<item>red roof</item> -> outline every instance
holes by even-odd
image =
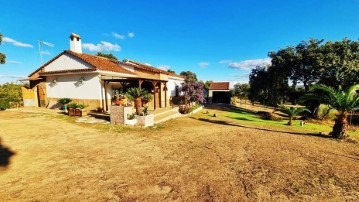
[[[140,63],[136,61],[130,60],[129,60],[126,62],[121,64],[124,64],[132,66],[136,68],[142,69],[143,70],[152,72],[157,73],[165,74],[166,75],[178,77],[182,78],[186,78],[184,76],[178,75],[174,73],[168,72],[164,70],[157,68],[154,67],[146,64]]]
[[[123,67],[123,65],[129,65],[136,68],[150,72],[164,74],[181,78],[185,78],[177,74],[168,72],[164,70],[153,67],[152,66],[133,61],[124,62],[116,61],[111,60],[107,58],[88,54],[82,53],[78,53],[68,50],[66,50],[61,53],[37,69],[29,75],[29,77],[33,76],[35,73],[39,73],[43,75],[54,73],[75,72],[94,71],[98,70],[114,72],[128,74],[132,75],[136,75],[135,73],[130,71]],[[81,69],[77,70],[73,69],[67,70],[62,70],[46,72],[42,71],[44,67],[48,65],[64,54],[69,54],[93,66],[93,68],[87,69]]]
[[[30,77],[39,71],[40,71],[46,66],[61,56],[65,54],[69,54],[93,66],[93,70],[98,70],[114,72],[128,74],[132,75],[136,75],[136,74],[126,69],[117,63],[117,61],[113,61],[107,58],[87,54],[83,53],[77,53],[67,50],[66,50],[61,53],[49,61],[33,72],[28,76]],[[60,70],[55,72],[70,72],[73,70]],[[46,72],[39,72],[43,74]],[[83,68],[82,71],[86,71]],[[91,71],[91,68],[90,70],[87,71]]]
[[[229,90],[229,82],[212,82],[210,86],[209,90]]]

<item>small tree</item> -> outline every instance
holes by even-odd
[[[142,98],[144,97],[148,94],[147,90],[136,87],[133,87],[128,89],[126,95],[129,100],[134,101],[136,110],[136,114],[139,115],[142,113],[142,108],[141,110],[142,102]]]
[[[289,107],[282,105],[279,110],[284,113],[288,116],[289,120],[287,124],[290,126],[292,126],[292,122],[294,117],[304,112],[311,112],[308,109],[300,107]]]
[[[98,56],[107,58],[111,60],[118,61],[117,57],[112,54],[113,53],[107,53],[109,54],[105,53],[99,52],[96,54]]]
[[[351,86],[344,91],[339,85],[338,91],[332,88],[324,85],[314,85],[311,89],[312,93],[306,95],[303,99],[314,99],[318,100],[323,104],[327,104],[331,108],[336,109],[338,112],[332,132],[330,134],[336,138],[341,139],[346,137],[346,132],[348,113],[353,109],[359,106],[359,96],[357,92],[359,89],[359,84]]]
[[[180,74],[180,75],[185,77],[185,82],[197,82],[198,80],[196,74],[190,71],[182,71]]]
[[[180,92],[182,92],[185,100],[185,104],[188,105],[189,105],[193,102],[197,103],[201,103],[204,102],[205,98],[204,97],[204,91],[203,84],[199,82],[187,82],[183,83],[180,89]]]
[[[0,64],[5,64],[6,60],[6,58],[5,54],[1,53],[0,54]],[[2,39],[2,35],[0,32],[0,44],[1,46]]]

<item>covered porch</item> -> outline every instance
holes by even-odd
[[[112,99],[114,95],[114,90],[118,90],[123,93],[126,93],[129,88],[136,87],[147,90],[152,96],[152,100],[148,104],[149,110],[155,110],[159,108],[165,108],[169,106],[169,98],[167,86],[167,81],[163,80],[150,79],[146,78],[121,77],[112,76],[101,76],[100,79],[101,79],[103,95],[102,104],[104,111],[108,112],[112,103]]]

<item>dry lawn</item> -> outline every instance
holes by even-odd
[[[50,115],[16,111],[0,111],[0,137],[2,138],[1,159],[14,152],[8,165],[0,167],[0,201],[274,201],[285,201],[289,200],[302,201],[359,201],[359,144],[354,142],[338,141],[328,138],[279,132],[242,127],[235,124],[225,124],[227,120],[218,120],[214,117],[207,121],[200,119],[203,114],[172,120],[155,128],[145,129],[124,128],[119,126],[79,124],[57,115]],[[211,109],[211,113],[223,113]]]

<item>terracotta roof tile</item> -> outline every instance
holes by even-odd
[[[129,61],[122,64],[126,64],[132,66],[136,68],[142,69],[146,71],[154,72],[155,73],[159,73],[167,75],[172,76],[183,78],[185,78],[185,77],[174,73],[168,72],[164,70],[145,64],[135,61],[131,60],[127,60]]]
[[[94,68],[89,68],[85,69],[70,69],[64,70],[48,71],[40,73],[40,75],[45,75],[57,73],[61,73],[74,72],[87,72],[96,71],[96,69]]]
[[[128,70],[118,64],[117,65],[117,61],[113,61],[107,58],[91,55],[83,53],[77,53],[67,50],[66,50],[61,53],[37,69],[28,76],[30,77],[36,73],[45,73],[40,71],[42,70],[42,69],[61,56],[67,53],[91,65],[91,67],[92,65],[94,70],[98,70],[114,72],[128,74],[132,75],[136,75],[135,73]],[[62,70],[65,71],[67,70]]]
[[[212,90],[229,90],[229,82],[212,82],[212,83],[209,89]]]
[[[93,66],[97,69],[99,70],[115,72],[134,75],[136,74],[132,72],[117,64],[117,61],[113,61],[107,58],[92,55],[81,53],[83,54],[73,52],[67,50],[66,52],[88,63]]]

